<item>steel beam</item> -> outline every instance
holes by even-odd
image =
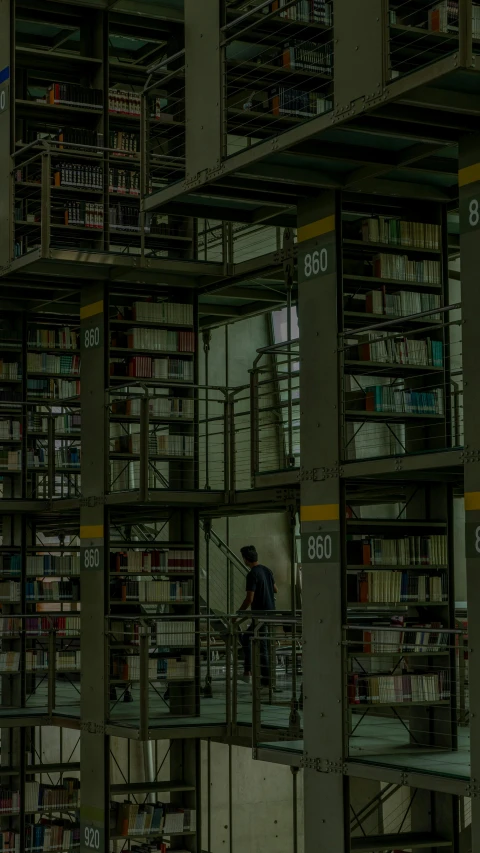
[[[212,0],[208,3],[200,3],[196,0],[185,0],[185,106],[187,119],[186,128],[186,169],[187,181],[219,167],[221,160],[222,129],[221,118],[221,64],[220,41],[220,0]]]

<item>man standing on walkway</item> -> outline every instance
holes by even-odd
[[[246,596],[239,610],[244,611],[251,607],[252,614],[261,613],[268,616],[270,611],[275,611],[275,600],[274,595],[278,592],[272,571],[267,567],[259,563],[256,548],[252,545],[241,547],[241,554],[244,562],[249,570],[246,580]],[[261,687],[270,687],[269,655],[268,650],[267,627],[263,625],[259,628],[260,642],[260,665]],[[252,670],[251,653],[251,643],[255,627],[255,620],[253,620],[240,638],[244,653],[244,671],[243,680],[247,683],[251,683]]]

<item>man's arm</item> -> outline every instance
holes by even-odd
[[[273,590],[274,588],[274,593],[276,594],[278,593],[278,589],[276,584],[274,581]]]
[[[248,609],[252,604],[254,599],[254,591],[247,591],[246,594],[245,598],[239,609],[240,611],[244,611]]]

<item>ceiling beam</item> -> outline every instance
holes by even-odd
[[[345,188],[364,184],[365,180],[386,174],[396,168],[401,168],[426,157],[443,148],[444,146],[438,143],[416,143],[398,154],[395,165],[373,165],[363,166],[351,172],[348,176],[344,184]]]
[[[465,92],[427,87],[427,88],[415,90],[406,94],[400,99],[399,103],[407,106],[426,107],[437,110],[442,110],[452,113],[462,113],[475,116],[480,116],[480,96],[472,92]]]
[[[341,183],[331,176],[324,172],[301,167],[279,165],[264,163],[255,163],[241,170],[238,174],[243,177],[247,177],[253,180],[261,179],[262,181],[275,183],[275,185],[281,184],[310,187],[316,189],[337,189],[341,187]]]

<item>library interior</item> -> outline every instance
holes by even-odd
[[[41,853],[480,853],[480,350],[480,0],[0,0],[0,506],[0,853]]]

